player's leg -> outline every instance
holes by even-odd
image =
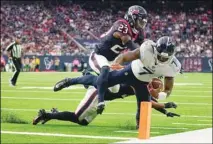
[[[94,75],[90,74],[91,75],[85,75],[80,77],[74,78],[66,78],[56,83],[53,89],[55,92],[67,87],[71,86],[72,85],[80,84],[87,85],[95,86],[96,88],[96,82],[98,77]]]
[[[65,121],[71,121],[71,122],[86,126],[87,125],[97,116],[97,110],[96,112],[97,106],[97,102],[98,104],[97,97],[97,92],[96,88],[92,87],[90,87],[87,91],[84,98],[82,100],[78,106],[75,112],[63,111],[64,112],[51,113],[47,113],[44,109],[39,111],[38,117],[37,117],[33,120],[33,124],[35,125],[40,122],[46,120],[50,120],[55,119]]]
[[[20,72],[21,66],[20,60],[16,58],[14,58],[12,59],[13,63],[14,68],[15,66],[15,71],[10,81],[11,81],[11,85],[14,86],[15,86]]]
[[[46,112],[44,109],[40,109],[42,110],[39,110],[38,116],[33,120],[33,125],[35,125],[40,122],[46,120],[50,120],[55,119],[63,121],[70,121],[75,123],[79,123],[78,118],[75,114],[74,112],[65,111],[61,112],[51,113]]]
[[[68,87],[72,85],[79,84],[87,85],[91,85],[96,87],[96,82],[98,82],[100,83],[100,77],[98,81],[98,77],[97,77],[93,75],[83,75],[85,76],[74,78],[66,78],[56,83],[53,90],[56,91],[58,91],[66,87]],[[108,61],[104,56],[98,55],[93,52],[90,56],[89,60],[89,64],[93,71],[99,74],[101,73],[101,69],[102,67],[107,67],[109,66],[109,62]],[[103,77],[102,74],[101,77]],[[104,69],[106,68],[102,68]]]
[[[90,75],[91,74],[89,70],[88,69],[84,69],[82,72],[83,77],[85,75]],[[88,89],[89,85],[84,85],[85,89]]]
[[[97,73],[100,75],[98,77],[97,80],[96,84],[97,83],[98,96],[98,100],[99,104],[100,102],[104,102],[104,97],[106,89],[107,91],[108,85],[108,76],[110,71],[110,67],[108,66],[110,66],[108,61],[104,56],[96,54],[97,53],[93,52],[90,57],[89,62],[90,67]]]
[[[86,120],[88,123],[92,122],[92,121],[97,115],[97,103],[98,105],[97,89],[95,87],[91,86],[90,86],[87,91],[85,95],[84,99],[82,99],[82,100],[78,106],[75,112],[75,113],[78,117],[78,119],[81,123],[82,120]]]
[[[140,128],[139,127],[140,115],[140,105],[142,101],[151,101],[151,97],[148,91],[147,86],[148,83],[144,82],[144,83],[140,81],[137,81],[134,86],[136,98],[137,100],[137,105],[136,120],[136,129]]]
[[[105,95],[104,100],[110,101],[116,99],[123,98],[129,96],[134,95],[134,91],[132,87],[126,84],[120,84],[120,87],[118,92],[116,93],[114,93],[109,90],[106,91]]]

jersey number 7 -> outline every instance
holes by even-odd
[[[139,72],[139,75],[148,74],[153,74],[153,72],[147,68],[145,67],[143,67],[144,71],[143,72]]]

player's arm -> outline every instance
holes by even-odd
[[[168,98],[171,93],[173,88],[174,82],[174,77],[165,77],[164,80],[164,90],[158,94],[158,99],[161,99],[162,100],[167,98],[167,96]]]
[[[158,101],[152,97],[151,100],[152,104],[152,108],[153,108],[158,111],[164,114],[168,117],[172,117],[176,116],[180,117],[180,115],[175,113],[169,112],[165,109],[170,108],[177,108],[177,105],[176,104],[172,102],[164,103],[165,104],[158,103]]]
[[[15,43],[16,42],[14,42],[10,43],[6,48],[7,53],[8,52],[12,50],[13,46]]]
[[[171,93],[173,88],[174,82],[174,77],[165,77],[164,80],[164,88],[163,92],[167,93],[167,98]]]
[[[114,61],[114,63],[118,64],[122,64],[126,62],[131,62],[132,61],[140,58],[140,49],[138,48],[132,51],[129,51],[123,54],[120,54]]]

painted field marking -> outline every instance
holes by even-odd
[[[62,99],[58,98],[42,98],[28,97],[4,97],[4,96],[0,98],[5,99],[15,99],[30,100],[40,100],[55,101],[79,101],[82,99],[68,99],[60,98]]]
[[[115,143],[123,143],[121,144],[128,143],[130,144],[135,143],[212,143],[212,128],[206,128],[208,129],[204,129],[192,131],[179,133],[174,134],[170,134],[161,136],[151,137],[150,139],[146,140],[139,140],[141,139],[125,141],[117,142]]]
[[[1,89],[1,91],[11,92],[53,92],[52,90],[53,90],[52,86],[51,88],[44,87],[42,88],[38,88],[41,90],[44,90],[42,91],[37,90],[39,91],[36,91],[34,88],[33,91],[22,91],[25,89],[20,88],[14,89],[16,90],[12,89]],[[175,90],[175,92],[180,92],[195,93],[200,92],[204,93],[202,92],[207,93],[212,93],[212,90]],[[81,89],[81,88],[75,88],[69,87],[71,88],[65,88],[65,90],[74,90],[74,89],[76,90]],[[72,93],[72,91],[68,91],[70,92],[66,92],[68,93]],[[85,91],[80,92],[83,93],[85,93]],[[45,91],[47,90],[51,90],[52,91]],[[83,89],[83,87],[82,90],[86,90],[87,89]],[[59,92],[63,92],[65,91],[61,91]],[[29,90],[31,89],[26,89]]]
[[[43,91],[39,90],[37,91],[35,90],[31,91],[17,90],[5,90],[1,89],[2,92],[6,92],[9,93],[7,92],[11,93],[15,93],[13,92],[18,93],[55,93],[52,91]],[[86,92],[82,91],[78,92],[74,91],[68,91],[70,92],[66,91],[61,91],[57,93],[69,93],[69,94],[73,93],[77,93],[82,94]]]
[[[19,88],[20,89],[42,89],[49,90],[53,90],[53,87],[43,86],[44,87],[32,86],[28,87],[30,86],[26,87],[28,86]],[[64,90],[77,89],[84,89],[84,87],[82,86],[72,86],[70,87],[62,89]]]
[[[178,125],[183,125],[196,126],[194,125],[199,126],[212,126],[212,124],[205,124],[201,123],[203,124],[199,124],[185,123],[173,123],[171,124]]]
[[[174,85],[183,86],[202,86],[204,84],[202,83],[174,83]]]
[[[207,92],[205,93],[209,92],[212,92],[212,90],[208,91],[209,90],[176,90],[174,91],[183,92],[188,92],[192,93],[199,92]]]
[[[203,96],[199,95],[194,95],[193,93],[193,96],[185,95],[175,94],[171,94],[172,97],[184,97],[189,98],[187,97],[194,98],[202,98],[207,97],[208,98],[212,98],[212,96],[210,93],[209,96],[205,96],[201,95]],[[84,94],[87,92],[85,91],[71,91],[69,92],[65,91],[61,91],[56,93],[71,93]],[[42,92],[47,93],[53,93],[53,91],[40,91],[42,90],[36,91],[22,91],[19,90],[15,92],[30,92],[33,93],[35,92],[44,93]],[[14,92],[16,91],[14,90],[2,90],[0,91]]]
[[[72,99],[68,99],[60,98],[62,99],[52,98],[42,98],[26,97],[7,97],[3,96],[0,98],[5,99],[20,99],[24,100],[22,99],[27,100],[40,100],[55,101],[59,101],[57,100],[64,101],[80,101],[83,99],[74,99],[70,98]],[[213,105],[209,103],[188,103],[176,102],[174,103],[185,105],[203,105],[201,106],[206,105]],[[127,101],[121,100],[123,101],[108,101],[108,103],[136,103],[136,101]]]
[[[45,136],[49,136],[64,137],[68,137],[83,138],[99,139],[105,139],[120,140],[127,140],[134,139],[136,138],[128,137],[118,137],[102,136],[97,136],[83,135],[79,135],[67,134],[53,133],[49,133],[33,132],[23,132],[11,131],[7,131],[1,130],[1,134],[11,134],[26,135],[34,135]]]
[[[184,129],[185,130],[189,128],[179,127],[153,127],[155,126],[151,127],[151,129],[163,129],[167,130],[165,129],[170,130],[179,130],[177,129],[182,130]]]
[[[8,108],[1,108],[1,110],[12,111],[27,111],[36,112],[39,110],[37,109],[22,109]],[[204,116],[190,115],[181,115],[181,117],[196,118],[211,118],[212,120],[212,116]],[[134,115],[135,117],[135,113],[104,113],[104,115]],[[151,115],[157,116],[161,116],[165,117],[165,115],[161,114],[153,114]]]
[[[115,131],[113,132],[122,133],[138,133],[138,131]],[[149,132],[155,134],[161,133],[159,132]]]
[[[211,120],[198,120],[196,121],[207,122],[212,122],[212,118]]]

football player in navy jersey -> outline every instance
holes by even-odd
[[[97,91],[96,87],[90,86],[85,94],[84,98],[81,101],[75,111],[63,111],[59,112],[57,109],[53,108],[50,113],[45,111],[45,109],[40,109],[37,116],[33,119],[33,125],[35,125],[39,123],[44,124],[50,120],[56,119],[59,120],[64,121],[68,121],[79,124],[79,125],[86,126],[94,120],[97,116],[97,110],[96,112],[98,100]],[[105,101],[110,101],[121,98],[127,97],[133,95],[134,95],[134,91],[133,87],[123,84],[122,83],[118,93],[113,93],[108,90],[106,92],[104,98]],[[152,97],[152,108],[162,113],[168,117],[173,117],[180,116],[179,114],[168,112],[167,109],[172,108],[177,108],[177,106],[174,102],[162,103],[158,103],[158,101]],[[136,127],[137,130],[139,127],[139,122],[137,122]]]
[[[96,46],[95,51],[91,53],[89,60],[89,64],[90,66],[99,76],[97,80],[98,98],[99,96],[98,103],[98,107],[97,112],[101,114],[105,106],[104,101],[104,96],[105,92],[108,87],[108,77],[110,70],[110,65],[113,60],[124,50],[127,48],[131,50],[137,49],[137,45],[133,41],[137,39],[139,31],[145,27],[147,22],[147,14],[146,10],[142,7],[137,5],[136,5],[129,7],[129,8],[123,19],[117,20],[107,32],[102,35],[100,40],[100,44]],[[117,92],[119,88],[119,85],[116,85],[111,88],[112,93],[113,92]]]

